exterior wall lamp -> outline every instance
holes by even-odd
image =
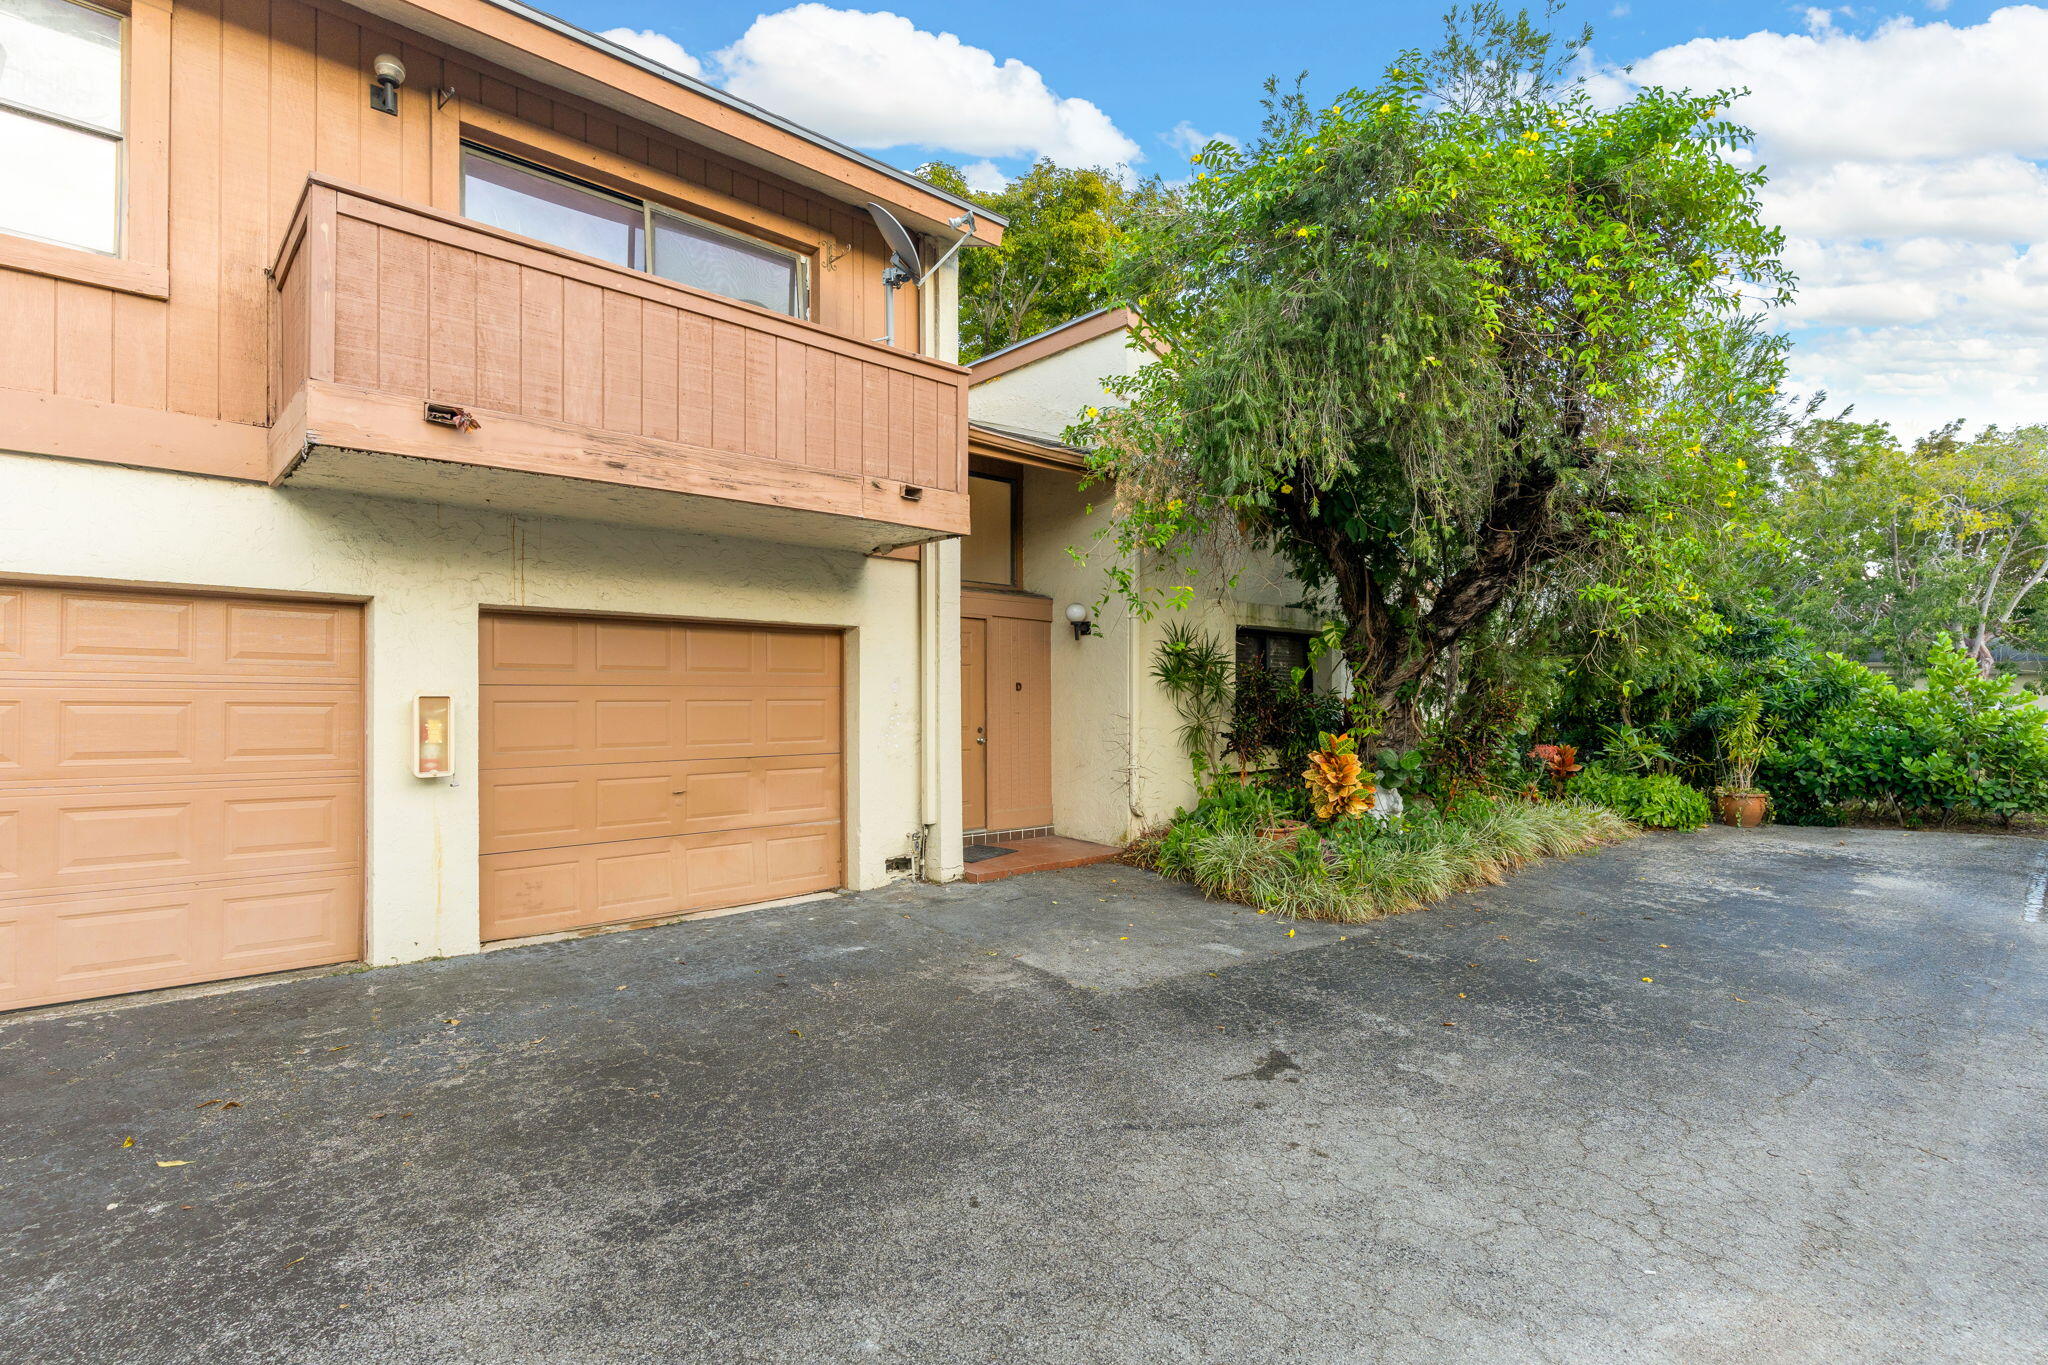
[[[397,91],[406,79],[406,69],[398,57],[386,53],[376,57],[373,64],[374,81],[370,87],[370,105],[375,110],[386,114],[397,115]]]
[[[1065,617],[1073,627],[1074,635],[1077,640],[1093,633],[1093,627],[1088,608],[1081,604],[1075,603],[1065,608]]]

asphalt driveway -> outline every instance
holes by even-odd
[[[2048,843],[1960,835],[1778,830],[1657,837],[1527,872],[1506,887],[1369,927],[1286,926],[1114,866],[970,887],[913,887],[626,934],[101,1012],[0,1022],[0,1358],[92,1362],[789,1361],[2010,1361],[2048,1358],[2048,1183],[2043,1161],[2048,926],[2026,919]]]

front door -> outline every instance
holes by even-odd
[[[963,829],[1005,831],[1052,825],[1050,667],[1051,599],[1026,594],[962,590],[962,677]]]
[[[986,827],[987,764],[986,649],[986,621],[979,618],[963,618],[961,626],[961,655],[963,826],[969,832]]]

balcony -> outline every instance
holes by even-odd
[[[335,489],[873,551],[967,532],[966,370],[318,178],[310,181],[274,266],[271,480],[276,485]]]

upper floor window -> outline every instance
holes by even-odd
[[[471,219],[629,268],[646,271],[682,284],[800,318],[808,313],[805,261],[800,255],[696,221],[661,206],[602,190],[481,149],[464,147],[463,213]]]
[[[0,231],[115,256],[120,252],[124,137],[123,19],[117,14],[72,0],[0,0],[0,187]]]

